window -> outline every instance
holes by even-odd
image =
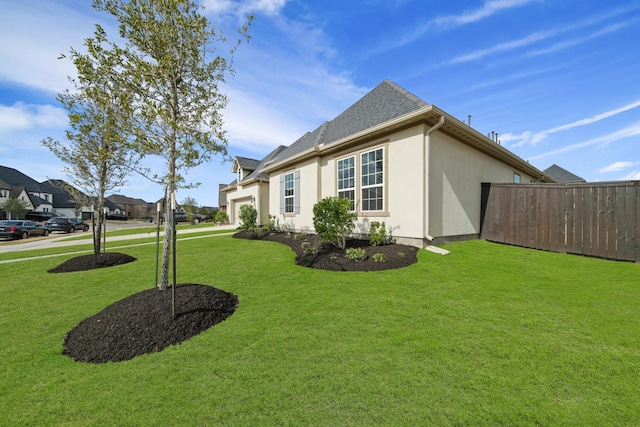
[[[380,148],[367,152],[361,154],[361,193],[362,211],[382,211],[384,206],[383,199],[383,178],[384,174],[383,153],[383,148]]]
[[[284,176],[284,213],[294,213],[294,202],[295,198],[294,181],[294,173],[289,173]]]
[[[513,181],[515,183],[519,183],[521,182],[521,178],[519,174],[515,173],[514,172]]]
[[[8,191],[6,190],[1,190],[0,193],[0,197],[7,198],[8,196]]]
[[[338,161],[337,166],[337,171],[338,175],[337,179],[338,187],[338,197],[341,197],[349,199],[351,203],[350,208],[351,211],[355,210],[355,155]]]

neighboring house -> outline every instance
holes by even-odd
[[[241,205],[251,204],[256,207],[259,215],[257,220],[261,223],[266,223],[269,215],[269,202],[270,198],[269,193],[269,175],[261,171],[279,156],[287,148],[283,146],[279,146],[265,157],[262,161],[258,160],[241,157],[235,157],[233,163],[232,171],[235,173],[237,178],[228,186],[221,190],[226,196],[226,212],[229,217],[230,224],[239,224],[239,213]]]
[[[226,213],[227,211],[227,193],[223,190],[229,186],[226,184],[219,184],[218,201],[219,210]]]
[[[148,219],[150,216],[152,211],[149,206],[153,206],[141,199],[132,198],[122,195],[115,194],[109,196],[106,198],[123,209],[123,212],[111,212],[114,213],[125,213],[130,218]]]
[[[62,180],[48,180],[40,183],[23,173],[15,169],[3,166],[0,166],[0,186],[4,187],[8,186],[13,189],[18,188],[24,188],[27,194],[29,201],[29,210],[34,210],[40,212],[55,212],[65,216],[74,217],[90,213],[91,210],[89,206],[83,206],[80,202],[76,201],[73,195],[67,190],[68,184]],[[79,194],[83,194],[74,189]]]
[[[231,222],[238,223],[233,206],[249,201],[257,207],[260,223],[265,223],[269,215],[277,216],[280,225],[284,223],[296,229],[308,228],[313,230],[313,205],[329,195],[349,198],[357,215],[356,234],[367,235],[372,221],[384,221],[387,230],[397,242],[423,247],[425,244],[479,237],[482,183],[535,182],[556,182],[552,178],[489,138],[434,105],[428,104],[390,81],[386,80],[334,119],[305,135],[288,147],[279,147],[262,160],[250,174],[228,186],[226,190]],[[243,167],[244,159],[234,161],[234,172]]]
[[[554,164],[543,171],[546,174],[553,178],[557,181],[561,183],[573,183],[586,182],[586,180],[570,172],[555,164]]]

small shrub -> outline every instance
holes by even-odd
[[[375,262],[379,262],[383,263],[386,262],[387,259],[385,254],[381,253],[377,253],[373,255],[373,259]]]
[[[228,217],[226,213],[222,211],[217,211],[214,218],[214,222],[218,224],[227,224],[228,222]]]
[[[304,254],[317,254],[318,250],[317,247],[313,247],[309,241],[305,240],[301,245],[303,253]]]
[[[305,235],[299,232],[297,233],[295,233],[294,238],[296,240],[301,240],[305,238]]]
[[[370,241],[370,246],[381,246],[387,244],[388,241],[386,233],[386,227],[385,222],[381,222],[373,221],[371,224],[369,233]]]
[[[406,255],[402,252],[398,252],[397,255],[398,257],[402,258]]]
[[[338,257],[334,255],[332,255],[331,257],[330,255],[330,259],[333,263],[334,262],[336,261]]]
[[[241,205],[239,211],[239,218],[241,222],[241,228],[242,228],[248,231],[252,231],[256,229],[257,225],[257,211],[255,207],[251,205]]]
[[[331,242],[341,249],[345,249],[346,245],[346,238],[354,229],[357,216],[354,212],[350,212],[351,201],[345,198],[337,197],[327,197],[316,203],[313,208],[313,220],[315,231],[323,240]]]
[[[269,215],[267,223],[263,226],[268,233],[272,232],[276,230],[276,217],[272,215]]]
[[[363,261],[367,259],[367,255],[365,250],[362,248],[349,248],[345,250],[345,254],[346,258],[353,260],[357,262]]]

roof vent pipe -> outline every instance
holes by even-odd
[[[468,118],[468,123],[467,123],[470,128],[471,125],[471,117],[472,117],[469,113]]]

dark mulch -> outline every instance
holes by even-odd
[[[391,244],[380,246],[370,246],[369,240],[347,239],[347,248],[364,248],[367,254],[366,261],[355,261],[345,257],[345,250],[341,249],[330,243],[322,242],[319,236],[311,234],[302,235],[288,234],[279,232],[262,235],[252,232],[240,231],[232,236],[235,238],[273,241],[288,245],[296,254],[295,263],[301,266],[312,268],[336,271],[374,271],[403,268],[416,263],[417,259],[418,248],[411,246],[399,244]],[[387,259],[383,262],[375,262],[374,254],[383,254]],[[308,249],[314,249],[313,253]]]
[[[49,273],[61,273],[70,272],[85,271],[100,268],[110,267],[135,261],[137,259],[126,254],[115,252],[108,252],[106,253],[100,253],[97,257],[93,254],[78,256],[70,259],[52,269],[48,270]]]
[[[171,288],[161,291],[155,288],[143,291],[125,298],[109,306],[95,315],[83,320],[65,336],[63,354],[71,357],[76,361],[96,363],[115,362],[129,360],[139,355],[157,352],[171,345],[179,344],[221,322],[234,313],[239,303],[237,296],[210,286],[195,284],[183,284],[175,286],[175,302],[176,319],[172,318],[171,299]]]

